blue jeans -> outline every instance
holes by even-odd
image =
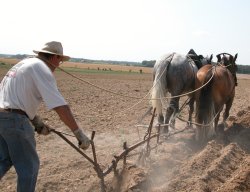
[[[11,167],[13,165],[16,171],[18,177],[17,182],[17,192],[34,192],[39,168],[39,159],[38,155],[36,151],[36,144],[34,136],[34,130],[30,123],[28,118],[24,115],[13,113],[0,112],[0,180]]]

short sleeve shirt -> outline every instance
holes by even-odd
[[[0,85],[0,108],[7,108],[20,109],[26,112],[30,119],[33,119],[41,102],[44,101],[45,105],[49,110],[62,105],[67,105],[65,100],[59,91],[56,82],[55,78],[52,72],[48,66],[41,60],[37,58],[29,58],[21,61],[17,64],[12,67],[3,79]]]

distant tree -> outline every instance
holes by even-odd
[[[143,60],[142,62],[142,66],[149,67],[153,67],[156,61],[154,60],[146,61],[148,60]]]
[[[237,73],[242,74],[250,74],[250,66],[248,65],[237,65],[237,69],[238,67],[237,72]]]

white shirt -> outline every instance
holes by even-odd
[[[3,79],[0,85],[0,108],[5,108],[20,109],[26,112],[30,119],[33,119],[41,102],[44,101],[46,106],[49,110],[59,106],[66,105],[67,104],[57,87],[56,81],[54,76],[52,72],[46,64],[41,60],[37,58],[29,58],[21,61],[11,68]]]

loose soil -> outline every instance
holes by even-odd
[[[140,147],[129,155],[127,159],[127,165],[123,170],[123,161],[119,162],[117,176],[112,172],[105,177],[106,191],[147,191],[152,192],[169,191],[186,191],[205,192],[216,191],[220,192],[237,191],[250,191],[250,88],[250,75],[239,76],[238,85],[236,89],[236,95],[224,133],[210,141],[206,145],[200,146],[193,139],[194,129],[188,129],[163,141],[160,137],[161,144],[156,147],[156,139],[152,139],[150,143],[152,149],[149,156],[139,159],[135,152],[145,151],[145,146]],[[126,140],[128,147],[144,139],[146,129],[142,125],[149,125],[151,115],[146,116],[141,122],[140,119],[149,106],[148,100],[140,100],[132,97],[144,98],[151,88],[152,84],[152,74],[110,74],[106,73],[100,74],[87,74],[73,73],[78,77],[92,84],[87,84],[57,70],[55,74],[60,91],[68,102],[78,122],[86,133],[90,136],[92,131],[97,131],[94,139],[97,156],[97,160],[103,170],[112,165],[112,161],[123,149],[123,144]],[[63,140],[52,132],[49,136],[36,135],[37,148],[40,158],[40,169],[36,188],[37,192],[53,192],[57,191],[74,192],[87,192],[100,191],[100,181],[92,165],[82,156]],[[61,122],[55,112],[46,110],[43,103],[39,109],[39,115],[52,127],[64,133],[72,134],[68,128]],[[0,182],[0,188],[2,192],[11,192],[16,190],[16,174],[14,168],[9,171]],[[185,128],[186,123],[176,119],[176,131]],[[181,114],[182,118],[187,119],[187,110],[185,107]],[[1,80],[7,71],[1,68],[0,78]],[[76,139],[70,136],[65,136],[77,145]],[[90,148],[85,153],[92,158],[92,152]],[[94,86],[102,87],[102,90]],[[186,98],[182,98],[182,104]],[[153,129],[154,134],[157,129]],[[122,96],[117,94],[127,95]]]

